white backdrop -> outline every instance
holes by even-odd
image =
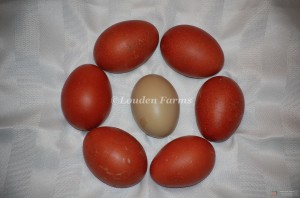
[[[119,0],[60,0],[0,0],[0,170],[0,197],[6,198],[91,197],[143,197],[147,198],[162,197],[220,197],[224,198],[243,197],[300,197],[300,5],[300,1],[260,0],[207,1],[137,0],[123,1]],[[92,53],[95,40],[101,32],[114,23],[130,19],[140,19],[149,21],[157,27],[161,37],[166,30],[175,25],[182,24],[191,24],[204,29],[217,39],[223,49],[225,56],[225,66],[219,74],[230,77],[238,83],[244,92],[246,105],[245,113],[242,123],[232,138],[222,143],[212,143],[216,151],[216,165],[210,176],[202,182],[192,187],[172,189],[161,187],[153,182],[148,171],[142,182],[132,188],[118,189],[105,185],[94,177],[87,168],[83,160],[82,151],[82,143],[85,133],[72,128],[63,117],[60,106],[60,93],[65,80],[72,70],[83,63],[94,63]],[[174,132],[165,139],[156,139],[146,136],[138,127],[131,114],[130,105],[114,104],[110,115],[103,125],[118,127],[129,132],[137,138],[145,148],[149,164],[161,147],[174,138],[189,134],[200,135],[197,128],[194,113],[194,101],[199,88],[208,79],[193,79],[182,76],[167,66],[157,48],[153,56],[143,65],[134,71],[123,74],[107,74],[112,85],[114,96],[129,98],[133,87],[139,78],[150,73],[160,74],[170,81],[177,91],[180,98],[192,98],[192,104],[182,104],[179,122]]]

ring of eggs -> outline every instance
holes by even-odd
[[[94,49],[94,58],[97,65],[88,64],[80,66],[71,73],[67,79],[62,90],[61,99],[61,107],[66,120],[74,127],[80,130],[89,130],[83,141],[83,153],[86,164],[92,173],[99,179],[108,185],[121,188],[133,186],[141,181],[146,174],[148,162],[146,154],[141,144],[129,133],[121,129],[112,127],[97,127],[104,122],[111,109],[112,92],[110,82],[103,70],[113,73],[124,73],[135,69],[147,61],[156,49],[159,41],[159,35],[155,26],[148,22],[139,20],[132,20],[118,23],[108,28],[98,37]],[[210,141],[220,142],[229,138],[237,129],[242,119],[244,111],[244,97],[242,91],[236,82],[226,76],[217,76],[207,80],[199,90],[195,104],[195,116],[199,130],[204,138],[192,135],[176,138],[164,146],[153,159],[150,166],[150,175],[157,184],[167,187],[184,187],[194,185],[198,183],[208,176],[213,169],[215,161],[215,151]],[[197,78],[209,77],[216,74],[222,69],[224,62],[224,54],[218,42],[209,34],[200,28],[189,25],[179,25],[170,29],[163,35],[160,45],[161,54],[168,65],[177,72],[188,77]],[[143,77],[135,84],[131,94],[131,108],[133,116],[137,124],[146,135],[157,138],[162,138],[171,134],[176,127],[179,118],[180,110],[179,98],[175,89],[169,81],[160,75],[151,74]]]

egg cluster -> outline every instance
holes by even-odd
[[[66,120],[74,127],[80,130],[89,131],[85,137],[83,144],[83,153],[86,164],[92,173],[103,182],[109,185],[121,188],[133,186],[141,181],[146,173],[148,164],[146,153],[142,146],[132,135],[121,129],[113,127],[99,127],[110,113],[112,102],[112,89],[108,78],[104,71],[115,73],[122,73],[131,71],[146,62],[154,52],[159,42],[159,35],[155,26],[148,22],[139,20],[131,20],[115,24],[105,30],[97,39],[94,49],[94,58],[97,65],[87,64],[78,67],[68,77],[62,90],[61,99],[61,107]],[[220,142],[229,138],[237,129],[242,119],[244,111],[244,96],[238,84],[228,77],[222,76],[215,76],[206,81],[200,89],[196,98],[195,107],[195,113],[198,127],[204,138],[198,136],[190,135],[177,138],[165,145],[153,159],[150,166],[150,174],[153,180],[161,186],[170,187],[184,187],[197,184],[209,175],[215,164],[215,150],[209,141]],[[178,25],[168,30],[163,36],[160,43],[160,47],[162,55],[167,64],[176,71],[188,77],[197,78],[205,78],[216,74],[222,69],[224,62],[224,55],[220,46],[214,38],[202,29],[189,25]],[[164,138],[174,131],[178,121],[180,110],[179,99],[176,90],[168,80],[159,75],[151,74],[141,78],[134,86],[131,97],[131,108],[134,118],[138,125],[147,135],[157,138]]]

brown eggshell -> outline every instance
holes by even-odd
[[[199,130],[206,139],[217,142],[226,140],[235,132],[239,125],[242,119],[244,111],[245,106],[244,101],[244,97],[242,91],[236,82],[231,79],[227,77],[222,76],[218,76],[210,79],[206,81],[200,89],[197,96],[196,101],[195,108],[196,118]]]
[[[70,74],[65,83],[62,90],[61,97],[61,105],[63,113],[68,122],[74,127],[80,130],[89,130],[94,128],[98,126],[105,120],[109,113],[111,109],[111,101],[112,93],[111,86],[109,80],[104,72],[98,67],[94,65],[90,64],[86,64],[78,67]]]
[[[224,55],[222,50],[220,46],[216,40],[209,34],[203,30],[197,27],[189,25],[178,25],[168,30],[163,36],[160,45],[161,52],[166,62],[176,71],[180,73],[189,77],[200,78],[211,76],[217,73],[222,69],[224,62]]]
[[[94,58],[97,65],[104,70],[114,73],[120,73],[127,72],[136,68],[148,60],[155,50],[158,44],[159,39],[159,35],[157,30],[154,25],[148,22],[139,20],[131,20],[129,21],[124,21],[113,25],[106,29],[98,38],[95,44],[94,51]]]
[[[150,174],[153,180],[157,183],[162,186],[169,187],[183,187],[190,186],[194,185],[198,183],[208,176],[212,170],[214,166],[215,160],[215,152],[213,146],[206,140],[200,137],[196,136],[186,136],[175,139],[163,147],[155,157],[152,162],[150,168]]]
[[[180,106],[179,108],[178,96],[176,91],[170,82],[161,76],[153,74],[151,74],[141,78],[136,84],[133,89],[131,97],[132,101],[131,105],[131,109],[135,120],[139,126],[146,134],[157,138],[161,138],[166,136],[170,134],[175,128],[177,124],[179,116]]]
[[[83,143],[83,153],[86,164],[92,173],[99,179],[110,186],[122,188],[133,186],[142,180],[147,170],[147,159],[146,154],[141,144],[132,136],[128,133],[120,129],[112,127],[99,127],[89,132],[86,136]]]

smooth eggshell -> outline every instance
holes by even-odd
[[[179,25],[170,29],[164,34],[160,44],[160,48],[163,56],[166,62],[176,71],[180,73],[189,77],[200,78],[211,76],[217,73],[222,69],[224,62],[224,55],[222,50],[220,46],[216,40],[209,34],[203,30],[197,27],[189,25]]]
[[[136,122],[143,131],[148,135],[159,138],[164,137],[170,134],[175,128],[177,124],[179,116],[180,106],[179,108],[178,97],[176,91],[169,81],[162,77],[154,74],[150,74],[140,79],[136,84],[133,89],[131,97],[132,101],[131,106],[132,112]]]
[[[217,142],[226,140],[235,132],[239,125],[242,119],[244,111],[245,106],[244,101],[244,97],[242,91],[236,82],[231,79],[227,77],[222,76],[218,76],[210,79],[206,81],[200,89],[197,96],[196,101],[195,110],[198,127],[203,136],[208,140]]]
[[[150,170],[150,174],[153,180],[157,183],[162,186],[169,187],[182,187],[191,186],[196,184],[201,181],[209,175],[212,170],[214,166],[215,160],[215,152],[213,146],[206,140],[200,137],[196,136],[186,136],[175,139],[163,147],[155,157],[151,163]]]
[[[98,67],[90,64],[86,64],[78,67],[70,74],[65,83],[62,90],[61,97],[61,105],[63,113],[68,122],[74,127],[80,130],[90,130],[98,126],[105,120],[109,113],[111,109],[111,101],[112,93],[111,86],[109,80],[104,72]]]
[[[94,49],[94,58],[97,65],[104,70],[114,73],[120,73],[127,72],[134,69],[142,64],[148,60],[155,50],[158,44],[159,39],[159,35],[157,30],[154,25],[148,22],[139,20],[132,20],[128,21],[124,21],[113,25],[106,29],[98,38],[95,44]]]
[[[142,180],[147,170],[147,159],[146,154],[141,144],[130,134],[120,129],[112,127],[99,127],[89,132],[86,136],[83,143],[83,153],[86,164],[93,174],[99,179],[110,186],[122,188],[133,186]]]

